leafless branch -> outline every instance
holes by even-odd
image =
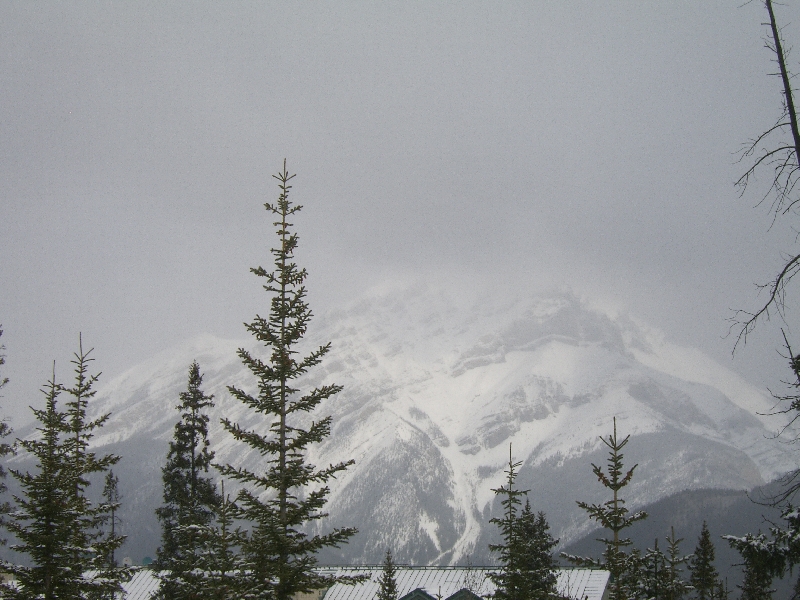
[[[779,70],[774,74],[780,77],[782,84],[783,113],[773,126],[751,140],[742,149],[739,160],[755,157],[751,165],[735,183],[743,195],[756,172],[768,167],[772,170],[771,182],[767,191],[758,204],[763,203],[769,196],[773,196],[771,211],[773,215],[773,224],[779,215],[785,215],[793,211],[800,202],[798,187],[800,183],[800,132],[791,83],[794,76],[788,69],[786,60],[788,52],[783,44],[781,32],[775,17],[772,0],[763,0],[769,16],[769,22],[764,24],[769,27],[769,36],[765,38],[765,47],[773,53]],[[768,320],[773,312],[783,317],[785,306],[785,296],[788,284],[800,270],[800,254],[793,253],[789,256],[780,272],[770,283],[757,287],[768,290],[766,302],[753,312],[739,310],[730,318],[732,331],[738,329],[733,351],[742,343],[746,343],[747,336],[752,332],[759,320]],[[770,148],[773,134],[785,134],[788,130],[791,139]]]

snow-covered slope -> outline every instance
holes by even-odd
[[[597,436],[610,434],[612,417],[616,416],[620,433],[632,436],[625,454],[627,464],[640,464],[626,497],[635,507],[684,489],[706,487],[747,489],[776,477],[796,465],[791,449],[769,437],[779,424],[756,414],[772,407],[769,398],[699,352],[670,345],[661,335],[623,316],[614,316],[592,309],[568,292],[518,300],[454,297],[423,283],[377,291],[346,308],[316,318],[307,340],[309,348],[331,340],[334,350],[303,384],[340,383],[346,389],[322,407],[321,414],[333,415],[332,436],[309,458],[322,465],[354,458],[357,464],[332,484],[329,525],[356,525],[361,531],[339,554],[326,555],[326,560],[377,563],[388,546],[401,563],[453,563],[470,556],[474,565],[488,561],[486,546],[495,529],[488,522],[494,509],[492,489],[501,483],[511,444],[514,459],[525,461],[518,484],[529,489],[533,507],[546,511],[555,535],[567,543],[592,527],[574,501],[604,502],[603,490],[592,475],[590,463],[604,462],[607,454]],[[130,554],[137,560],[154,551],[159,536],[152,512],[160,500],[160,469],[177,415],[174,409],[192,359],[200,362],[206,392],[215,394],[212,440],[218,461],[257,467],[260,458],[226,436],[217,423],[223,415],[247,427],[266,431],[268,424],[229,397],[226,385],[254,388],[254,381],[236,357],[236,347],[255,348],[250,340],[232,341],[202,336],[135,367],[104,386],[93,409],[113,415],[96,442],[124,456],[120,465]]]

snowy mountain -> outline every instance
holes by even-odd
[[[604,464],[607,454],[597,436],[610,434],[614,415],[621,435],[632,434],[625,453],[626,465],[639,464],[626,496],[633,508],[685,489],[710,488],[751,489],[795,467],[793,450],[769,437],[781,423],[759,415],[772,407],[771,399],[698,351],[669,344],[660,334],[628,318],[592,308],[568,292],[523,299],[453,296],[422,283],[378,290],[346,308],[315,318],[308,339],[308,349],[331,340],[333,349],[321,366],[307,376],[304,386],[334,381],[346,389],[320,409],[333,417],[332,436],[310,456],[316,465],[355,459],[357,464],[332,484],[328,524],[359,527],[360,533],[339,553],[322,557],[331,562],[378,563],[389,546],[401,564],[456,563],[470,557],[474,565],[488,562],[487,545],[496,528],[487,522],[495,509],[493,489],[501,484],[511,445],[515,460],[524,460],[518,484],[528,490],[534,509],[546,511],[554,534],[566,544],[593,529],[574,500],[600,502],[606,499],[589,463]],[[201,336],[133,368],[103,386],[92,410],[113,413],[95,444],[123,455],[119,468],[125,510],[122,514],[129,540],[126,552],[137,560],[154,553],[160,537],[153,511],[160,502],[160,471],[177,414],[175,408],[192,360],[200,362],[205,392],[215,394],[211,437],[218,461],[257,467],[260,458],[226,436],[218,423],[223,414],[245,427],[266,430],[269,424],[249,414],[225,389],[232,384],[253,390],[254,381],[235,356],[238,346],[256,348],[250,340],[234,341]]]

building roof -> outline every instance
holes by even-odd
[[[471,591],[465,588],[463,588],[448,598],[447,600],[481,600],[481,598]]]
[[[399,600],[437,600],[421,588],[418,588],[401,597]]]
[[[487,575],[497,568],[481,567],[420,567],[396,566],[395,578],[397,583],[398,596],[402,597],[416,590],[423,590],[433,598],[444,600],[465,589],[485,598],[494,593],[495,587]],[[578,600],[602,600],[610,575],[608,571],[589,569],[569,569],[556,569],[557,591],[564,596]],[[335,576],[363,574],[369,577],[365,582],[354,585],[335,584],[324,593],[323,600],[373,600],[377,597],[382,566],[368,567],[327,567],[319,569],[322,574]],[[126,600],[150,600],[151,596],[159,587],[159,580],[151,569],[140,569],[135,572],[133,578],[122,586],[126,592]]]
[[[420,567],[396,566],[395,578],[399,597],[403,596],[417,589],[422,589],[435,598],[446,599],[463,589],[467,589],[480,596],[485,598],[493,594],[496,588],[487,575],[491,572],[497,571],[497,567]],[[601,600],[610,576],[608,571],[589,569],[567,569],[556,569],[557,591],[565,596],[582,600]],[[324,594],[324,600],[374,600],[378,593],[380,575],[383,567],[343,567],[320,569],[323,573],[333,575],[349,575],[364,574],[369,576],[368,581],[355,585],[335,584]]]
[[[136,569],[131,580],[121,585],[125,591],[125,600],[150,600],[153,594],[158,591],[160,581],[153,570],[145,569]]]

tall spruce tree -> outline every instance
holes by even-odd
[[[110,516],[111,507],[107,503],[94,504],[89,500],[88,491],[91,476],[105,475],[121,458],[112,454],[98,455],[88,449],[95,431],[101,428],[111,416],[109,412],[89,421],[87,414],[88,403],[97,394],[93,388],[101,374],[89,375],[89,365],[94,359],[90,357],[93,350],[83,351],[82,335],[79,339],[79,350],[73,357],[75,377],[74,386],[62,389],[70,396],[65,406],[65,427],[62,443],[67,458],[75,517],[72,526],[74,566],[80,574],[92,570],[96,576],[86,581],[83,593],[93,596],[111,597],[121,589],[120,582],[130,573],[117,569],[107,561],[108,555],[113,553],[124,541],[124,536],[106,537],[104,530]]]
[[[550,533],[548,523],[544,512],[533,513],[529,500],[526,497],[526,502],[520,514],[519,525],[523,555],[522,559],[523,569],[526,576],[526,597],[537,600],[550,600],[558,597],[556,589],[555,561],[552,552],[553,548],[558,544],[558,540],[554,539]]]
[[[528,490],[520,490],[515,488],[517,469],[522,463],[513,461],[510,447],[506,484],[493,490],[497,496],[501,497],[502,517],[494,518],[490,521],[500,528],[502,543],[489,545],[490,550],[499,554],[500,570],[489,574],[496,587],[494,597],[503,600],[550,600],[557,597],[552,549],[557,543],[549,533],[549,526],[543,512],[534,513],[527,498],[524,507],[520,508],[522,497],[527,495]]]
[[[122,497],[119,488],[119,480],[115,473],[110,469],[106,474],[104,486],[102,494],[105,502],[108,513],[108,527],[107,540],[117,540],[121,537],[117,532],[117,524],[119,520],[116,513],[121,504]],[[107,554],[107,563],[110,568],[117,568],[117,563],[115,554],[117,547],[113,543],[109,548]]]
[[[781,517],[787,523],[782,527],[774,524],[769,528],[774,538],[767,548],[770,554],[773,573],[783,578],[787,567],[791,570],[800,563],[800,511],[791,504],[787,504],[782,510]],[[792,600],[800,599],[800,572],[794,586]]]
[[[94,395],[93,386],[99,376],[88,374],[91,350],[84,352],[81,344],[79,352],[75,354],[75,385],[69,389],[56,383],[55,373],[43,390],[45,397],[45,409],[32,409],[40,425],[35,439],[19,440],[19,444],[36,462],[35,473],[10,470],[20,487],[20,495],[15,496],[16,510],[10,514],[7,526],[19,542],[11,548],[28,556],[31,566],[4,565],[17,579],[19,585],[3,590],[6,598],[37,598],[66,600],[111,597],[122,590],[120,583],[129,574],[128,570],[111,568],[106,560],[109,551],[120,545],[122,539],[110,540],[103,538],[103,526],[106,520],[108,507],[104,504],[94,505],[87,496],[91,475],[102,473],[119,459],[113,455],[98,456],[87,449],[94,431],[108,419],[108,414],[91,421],[86,418],[87,403]],[[57,400],[62,391],[72,396],[63,412],[59,410]]]
[[[315,572],[317,551],[327,547],[338,547],[356,533],[355,528],[337,528],[325,534],[309,534],[309,526],[326,515],[322,512],[329,492],[327,482],[352,464],[353,460],[321,468],[309,464],[305,456],[309,447],[324,440],[330,433],[331,417],[310,421],[313,410],[343,389],[337,385],[326,385],[301,393],[297,379],[319,364],[330,349],[330,343],[302,355],[298,348],[313,316],[306,300],[306,270],[298,267],[293,258],[299,239],[289,220],[303,207],[290,203],[290,179],[284,160],[283,170],[274,176],[279,182],[280,194],[276,204],[266,203],[264,208],[276,218],[278,245],[272,249],[274,271],[267,271],[262,266],[250,270],[265,281],[264,289],[272,296],[268,318],[258,315],[245,327],[267,350],[265,359],[240,348],[238,355],[257,380],[257,394],[235,386],[227,388],[234,397],[267,420],[270,430],[265,434],[263,428],[245,429],[225,418],[222,422],[225,430],[265,459],[257,470],[227,465],[220,467],[221,472],[243,485],[236,500],[237,516],[250,525],[249,533],[241,548],[245,567],[239,593],[251,598],[287,600],[298,592],[309,592],[329,585],[337,579]]]
[[[743,537],[729,536],[724,536],[731,546],[739,552],[743,559],[744,577],[742,584],[738,586],[742,591],[740,596],[742,600],[770,600],[773,594],[772,583],[775,576],[782,576],[785,566],[785,560],[784,549],[764,534],[759,532],[758,534],[747,534]]]
[[[196,360],[189,368],[187,391],[180,393],[180,402],[177,408],[180,412],[180,420],[175,424],[173,439],[170,443],[166,463],[162,471],[164,505],[155,511],[162,527],[162,545],[158,550],[156,563],[161,581],[159,598],[178,599],[200,597],[203,591],[200,564],[204,553],[202,536],[198,532],[212,523],[220,500],[214,481],[207,475],[215,454],[209,449],[208,430],[209,417],[204,411],[213,405],[213,397],[205,395],[201,388],[203,378]]]
[[[39,424],[37,430],[41,436],[18,442],[22,449],[36,460],[36,474],[9,469],[21,488],[20,495],[14,497],[16,507],[6,525],[18,541],[10,548],[27,556],[31,566],[6,562],[2,567],[16,579],[16,586],[3,585],[3,596],[10,598],[55,600],[61,598],[77,598],[80,590],[72,564],[71,533],[73,516],[65,511],[65,507],[70,507],[73,490],[71,481],[66,474],[66,456],[60,437],[66,426],[65,416],[57,409],[57,399],[61,391],[54,374],[42,391],[45,396],[45,409],[32,409]]]
[[[698,600],[713,600],[719,585],[719,575],[714,565],[715,555],[715,549],[706,522],[704,521],[695,551],[689,562],[690,582],[694,589],[694,597]]]
[[[15,450],[13,445],[3,441],[14,432],[8,422],[4,420],[0,420],[0,457],[5,457],[9,455],[14,454]],[[5,466],[0,463],[0,495],[8,490],[5,481],[7,474]],[[4,522],[5,516],[11,509],[10,503],[3,500],[0,504],[0,527]],[[5,364],[5,356],[4,352],[5,348],[5,344],[0,344],[0,368]],[[0,374],[0,391],[9,382],[9,378]],[[3,537],[0,541],[0,545],[5,545],[6,541]],[[3,335],[2,324],[0,324],[0,338]]]
[[[690,557],[681,555],[680,544],[683,540],[675,537],[674,528],[671,528],[671,534],[666,538],[667,544],[666,553],[660,549],[658,539],[655,540],[653,548],[648,548],[643,554],[636,550],[632,550],[628,556],[628,568],[624,577],[626,589],[635,591],[631,597],[640,598],[644,600],[681,600],[692,588],[682,577],[682,567]]]
[[[208,600],[228,600],[233,597],[235,590],[239,589],[239,579],[243,571],[239,551],[245,538],[244,531],[234,523],[236,507],[225,494],[224,479],[221,483],[221,497],[214,522],[198,529],[203,549],[198,571],[203,590],[202,597]]]
[[[605,545],[602,562],[588,557],[580,557],[562,554],[565,558],[577,565],[592,567],[604,566],[611,574],[609,598],[612,600],[622,600],[635,594],[635,590],[628,589],[636,583],[635,571],[638,567],[638,561],[631,559],[624,549],[632,544],[631,539],[621,537],[621,532],[648,516],[644,511],[630,513],[625,505],[625,500],[620,497],[620,491],[631,482],[636,465],[626,472],[623,463],[624,456],[621,451],[629,441],[630,435],[621,440],[617,436],[616,418],[613,418],[613,434],[606,437],[600,436],[601,441],[609,448],[608,474],[604,473],[602,467],[592,464],[594,474],[603,485],[612,492],[612,498],[602,504],[590,504],[578,501],[578,505],[587,512],[592,519],[596,521],[611,533],[611,537],[598,539]]]
[[[6,358],[4,352],[6,348],[4,344],[0,344],[0,367],[4,366]],[[4,376],[0,375],[0,390],[9,382],[9,378]],[[3,334],[2,324],[0,324],[0,338]]]
[[[659,548],[658,543],[658,539],[655,539],[653,548],[648,548],[644,554],[640,559],[640,564],[637,575],[638,581],[638,592],[637,596],[645,599],[660,600],[665,600],[667,597],[667,592],[669,585],[669,569],[667,563],[667,556]]]
[[[515,488],[515,481],[518,474],[517,469],[523,462],[514,462],[509,448],[509,459],[505,485],[492,490],[496,496],[501,498],[502,516],[493,518],[489,522],[498,525],[502,539],[502,543],[489,545],[490,552],[497,552],[501,570],[488,574],[496,587],[494,598],[501,600],[522,600],[527,588],[523,560],[523,545],[522,534],[519,521],[519,515],[522,498],[528,491]]]
[[[675,536],[674,527],[671,527],[670,535],[666,539],[667,543],[666,566],[668,572],[667,585],[664,596],[665,600],[682,600],[693,587],[683,578],[683,568],[692,555],[685,556],[681,554],[680,545],[684,540]]]
[[[384,559],[381,575],[379,579],[380,588],[377,596],[377,600],[398,600],[398,592],[396,578],[396,571],[391,551],[387,549]]]

